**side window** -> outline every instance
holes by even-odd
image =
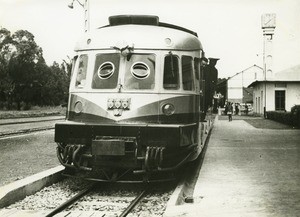
[[[182,56],[182,74],[183,90],[192,90],[194,89],[193,74],[193,66],[192,61],[193,63],[193,58],[189,56]]]
[[[164,89],[168,89],[173,90],[179,89],[179,64],[178,57],[171,54],[171,55],[166,56],[164,62],[164,68],[163,85]]]
[[[76,63],[78,59],[78,55],[77,55],[73,57],[71,67],[71,76],[73,76],[75,68]],[[69,68],[67,68],[68,70],[69,72]]]
[[[126,69],[124,85],[124,89],[131,90],[135,90],[154,89],[155,83],[155,55],[151,54],[133,54],[130,59],[130,60],[126,62]]]
[[[95,89],[113,89],[117,87],[118,81],[119,67],[120,59],[120,55],[118,54],[113,53],[111,54],[100,54],[96,56],[95,65],[92,83],[92,88]]]
[[[77,73],[76,82],[75,86],[78,88],[83,88],[85,86],[86,82],[87,67],[88,61],[88,56],[86,55],[81,55],[80,54],[78,62],[79,61]]]
[[[200,75],[201,69],[200,62],[200,58],[194,58],[194,69],[196,82],[195,80],[195,88],[198,92],[200,89]]]
[[[194,61],[195,77],[199,82],[200,74],[200,58],[195,58]]]

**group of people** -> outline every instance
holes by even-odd
[[[235,115],[238,115],[239,113],[239,104],[237,103],[235,103],[235,109],[233,109],[233,103],[231,102],[227,102],[227,103],[225,107],[225,112],[228,116],[229,121],[232,121],[232,116],[235,111]],[[245,108],[245,114],[248,115],[248,106],[246,103]]]

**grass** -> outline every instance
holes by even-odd
[[[267,119],[247,119],[246,122],[250,124],[256,128],[265,129],[294,129],[295,127],[288,125],[277,122],[273,120]]]

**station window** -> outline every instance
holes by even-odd
[[[155,55],[151,54],[132,54],[131,58],[126,63],[126,68],[124,82],[124,89],[129,90],[135,90],[154,89],[155,83]]]
[[[189,56],[182,56],[182,74],[183,90],[192,90],[194,89],[193,72],[193,58]]]
[[[276,90],[275,93],[275,110],[278,111],[285,111],[285,90]]]
[[[86,81],[87,67],[88,61],[88,57],[85,53],[85,55],[80,55],[79,58],[78,70],[77,71],[76,84],[75,84],[77,88],[83,88],[85,85]]]
[[[168,89],[173,90],[179,89],[179,64],[178,57],[174,55],[171,54],[166,56],[164,62],[164,70],[163,85],[164,89]]]
[[[92,83],[92,88],[95,89],[113,89],[117,87],[118,81],[119,67],[120,59],[120,55],[118,54],[112,53],[110,54],[100,54],[96,56],[95,66],[94,71]]]

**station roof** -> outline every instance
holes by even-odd
[[[300,80],[257,80],[253,82],[247,87],[253,87],[259,84],[268,83],[299,83],[300,85]]]

